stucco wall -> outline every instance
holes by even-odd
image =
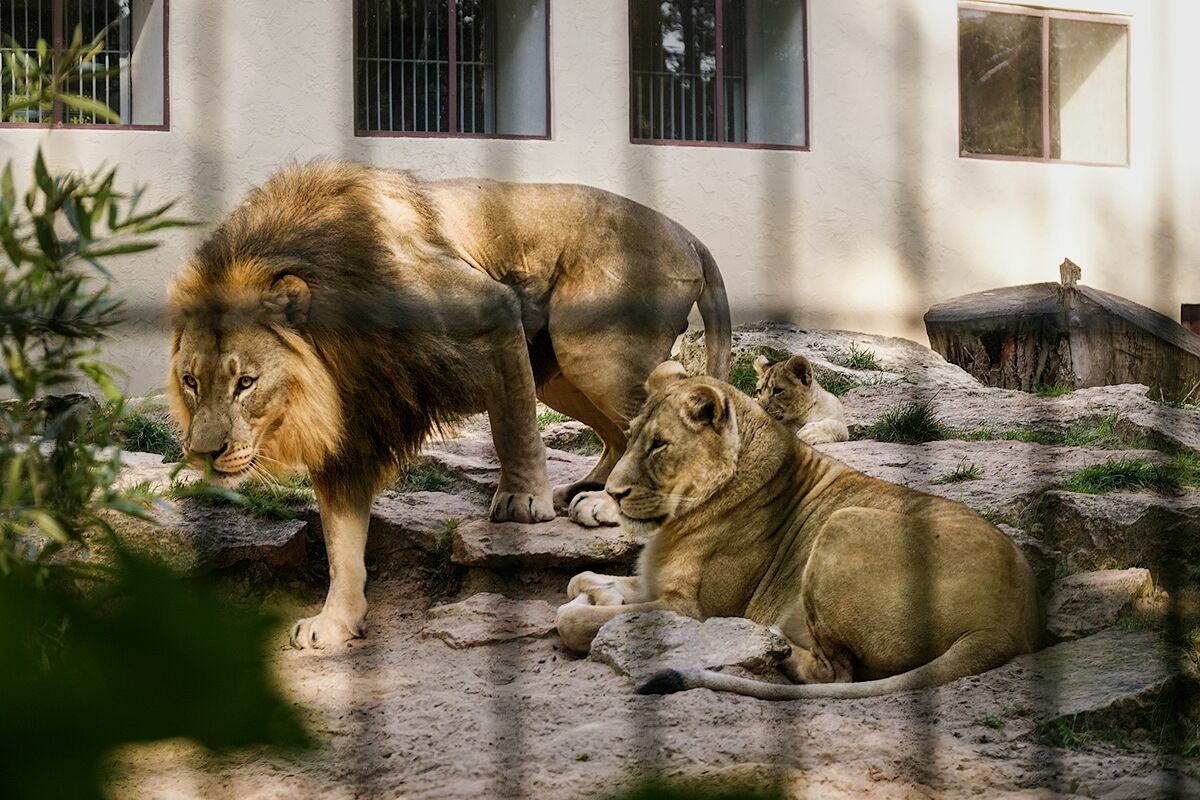
[[[1058,3],[1064,8],[1132,14],[1132,166],[1116,168],[963,159],[957,156],[956,4],[950,0],[810,0],[811,153],[629,144],[627,5],[624,0],[551,0],[553,128],[551,142],[353,138],[350,3],[325,0],[174,0],[170,8],[171,130],[166,132],[0,130],[0,153],[26,167],[40,141],[55,168],[121,163],[125,179],[149,182],[153,199],[180,197],[182,214],[213,223],[232,208],[246,189],[288,160],[328,154],[412,169],[429,178],[473,174],[505,179],[585,182],[621,192],[674,216],[707,241],[721,265],[738,319],[781,316],[812,326],[836,326],[924,339],[920,316],[931,302],[998,285],[1054,278],[1063,255],[1084,266],[1084,281],[1177,316],[1179,301],[1200,301],[1198,212],[1197,112],[1189,77],[1200,73],[1200,54],[1189,36],[1200,20],[1200,6],[1188,0],[1098,0]],[[164,248],[118,269],[120,285],[142,309],[160,309],[167,279],[204,233],[175,233]],[[109,354],[131,372],[135,390],[155,386],[165,370],[166,340],[149,319],[149,329],[124,334]]]

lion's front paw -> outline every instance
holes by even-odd
[[[491,504],[490,519],[494,522],[536,523],[554,519],[556,515],[551,497],[518,492],[503,492],[497,491]]]
[[[362,620],[351,622],[331,613],[323,612],[316,616],[300,620],[292,626],[290,634],[290,644],[297,649],[321,649],[338,647],[356,638],[361,638],[366,634]]]
[[[601,491],[579,493],[571,502],[568,512],[569,518],[578,524],[586,527],[615,526],[620,524],[620,515],[619,508],[616,502],[607,492]]]

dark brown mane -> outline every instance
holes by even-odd
[[[177,332],[187,320],[211,316],[214,325],[234,312],[257,313],[263,297],[278,278],[293,274],[309,285],[312,306],[301,332],[341,391],[346,433],[342,449],[321,465],[308,465],[322,472],[340,489],[357,494],[376,491],[400,463],[416,454],[429,433],[471,410],[474,399],[481,396],[469,355],[440,331],[441,322],[406,296],[402,285],[405,266],[385,244],[396,232],[384,232],[376,198],[384,181],[393,200],[398,194],[420,220],[408,235],[435,247],[442,246],[435,214],[416,180],[405,173],[383,172],[352,163],[322,161],[283,171],[249,194],[244,203],[201,245],[171,291]]]

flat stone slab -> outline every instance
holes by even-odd
[[[453,534],[453,562],[465,566],[490,568],[513,567],[580,567],[599,564],[632,563],[646,541],[620,526],[591,528],[581,526],[562,516],[553,520],[537,524],[497,523],[484,519],[461,523]]]
[[[1116,623],[1121,612],[1130,607],[1133,601],[1153,592],[1153,580],[1149,570],[1140,567],[1121,570],[1104,570],[1074,574],[1056,581],[1047,606],[1047,627],[1050,633],[1061,639],[1074,639],[1091,634]]]
[[[494,490],[499,480],[500,464],[490,440],[470,436],[428,443],[421,454],[440,466],[457,474],[464,480],[480,488],[490,491]],[[551,486],[570,483],[585,477],[598,460],[598,456],[585,456],[547,447],[547,468]]]
[[[1170,497],[1148,492],[1116,492],[1104,495],[1082,494],[1056,490],[1048,492],[1026,514],[1026,526],[1040,527],[1040,532],[1030,529],[1062,553],[1069,571],[1132,566],[1143,566],[1159,571],[1161,581],[1172,584],[1194,580],[1200,573],[1200,491],[1192,490],[1181,496]]]
[[[372,505],[368,549],[376,553],[390,553],[415,550],[426,553],[437,552],[449,546],[454,528],[463,521],[487,514],[487,507],[481,501],[446,492],[401,492],[389,491],[377,497]]]
[[[959,715],[980,718],[991,714],[1000,721],[1000,734],[1008,740],[1032,734],[1041,726],[1062,720],[1076,724],[1114,725],[1139,724],[1180,678],[1180,659],[1155,633],[1112,627],[1090,636],[1055,645],[1032,654],[1018,657],[1001,667],[933,689],[931,699],[949,719]]]
[[[456,603],[435,606],[427,612],[428,621],[422,631],[422,636],[438,638],[453,648],[459,649],[499,643],[524,638],[542,638],[554,631],[556,608],[543,600],[511,600],[498,593],[480,593]]]
[[[1113,451],[1089,448],[1052,446],[1016,441],[973,441],[947,440],[910,445],[870,441],[856,441],[817,445],[817,449],[873,477],[962,502],[977,512],[1014,516],[1024,510],[1040,492],[1063,481],[1066,477],[1084,467],[1102,463],[1114,457]],[[939,479],[966,465],[973,465],[979,469],[980,479],[943,484]],[[1121,451],[1122,457],[1164,462],[1170,459],[1154,450]]]
[[[787,640],[764,627],[743,618],[712,618],[702,621],[667,611],[631,612],[617,617],[603,625],[593,642],[589,657],[638,680],[646,678],[662,669],[697,667],[709,668],[738,667],[757,674],[772,673],[792,652]]]
[[[157,525],[122,515],[108,517],[125,544],[135,551],[165,563],[177,571],[193,574],[229,567],[242,562],[259,562],[280,567],[298,566],[306,557],[305,538],[308,522],[304,519],[278,520],[262,519],[233,506],[213,505],[185,498],[174,502],[164,501],[152,511]],[[109,556],[103,544],[97,542],[87,556],[105,563]]]

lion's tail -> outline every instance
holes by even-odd
[[[996,636],[986,631],[978,631],[962,637],[942,654],[923,666],[885,679],[850,683],[830,683],[798,685],[769,683],[702,669],[668,670],[658,672],[636,690],[641,694],[669,694],[695,688],[705,688],[717,691],[725,691],[767,700],[834,699],[855,699],[923,689],[943,684],[962,677],[977,674],[1000,665],[1012,654],[1011,641],[1006,648]]]
[[[731,360],[731,323],[729,306],[723,280],[717,265],[711,253],[703,243],[693,240],[693,246],[703,265],[704,288],[696,301],[705,327],[706,371],[708,375],[723,380],[728,380]]]

